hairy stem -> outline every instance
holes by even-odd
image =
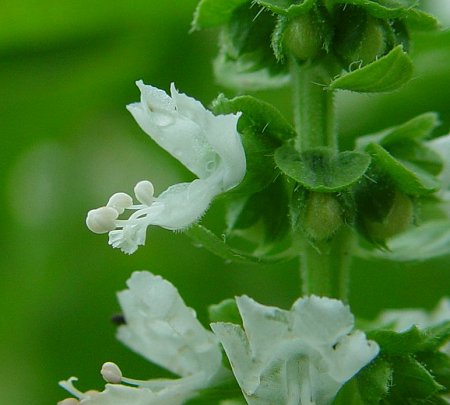
[[[308,61],[303,64],[291,59],[291,76],[293,87],[295,124],[297,132],[296,149],[300,152],[317,147],[328,147],[338,152],[338,140],[334,116],[333,92],[327,87],[336,71],[334,60],[325,58],[318,61]],[[318,241],[312,241],[305,237],[301,261],[302,290],[305,295],[313,294],[338,298],[346,302],[348,293],[349,268],[353,243],[353,237],[350,229],[342,225],[337,232],[324,240]]]
[[[343,226],[329,241],[324,241],[313,244],[305,240],[303,253],[301,260],[302,294],[306,295],[315,294],[315,295],[333,297],[347,302],[349,286],[349,269],[352,255],[353,241],[353,235],[351,229]]]
[[[291,74],[293,86],[294,106],[294,116],[297,133],[296,146],[299,151],[306,150],[314,147],[327,146],[336,149],[338,148],[334,117],[333,92],[326,88],[331,79],[330,70],[324,61],[320,63],[306,62],[300,65],[295,60],[291,60]]]

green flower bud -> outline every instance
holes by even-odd
[[[369,15],[363,10],[353,7],[349,7],[342,11],[340,18],[340,23],[337,29],[334,50],[342,59],[347,68],[353,62],[358,62],[365,65],[375,60],[389,51],[388,45],[387,34],[391,34],[391,29],[386,21],[375,18]]]
[[[315,241],[320,241],[325,240],[333,236],[336,231],[343,225],[342,213],[343,209],[333,194],[325,193],[311,192],[307,198],[305,207],[303,227],[308,236]]]
[[[287,24],[284,34],[284,45],[287,51],[294,55],[298,60],[302,61],[316,57],[322,47],[323,42],[322,35],[318,19],[313,13],[306,13],[308,14],[298,16]]]
[[[412,222],[414,217],[414,208],[413,203],[409,197],[403,193],[396,190],[390,208],[387,212],[387,214],[383,219],[379,221],[365,217],[364,224],[365,231],[371,240],[382,243],[388,238],[405,231]]]

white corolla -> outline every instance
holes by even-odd
[[[77,398],[68,398],[60,402],[61,405],[81,404],[94,405],[179,405],[194,397],[200,390],[216,385],[231,375],[222,365],[222,355],[219,342],[212,332],[205,329],[197,319],[194,310],[186,306],[175,287],[167,281],[148,272],[134,272],[127,283],[129,288],[117,294],[123,312],[125,323],[119,327],[117,336],[120,341],[147,359],[169,370],[181,378],[175,379],[155,379],[143,381],[123,377],[120,368],[115,364],[109,361],[102,366],[101,374],[108,383],[102,392],[92,391],[82,392],[74,387],[75,376],[59,384]]]
[[[375,342],[367,340],[363,332],[353,329],[354,319],[348,307],[338,300],[313,296],[298,299],[289,311],[262,305],[246,296],[236,298],[238,308],[243,321],[243,327],[229,323],[213,323],[211,327],[223,346],[227,355],[236,378],[249,405],[270,405],[274,404],[293,405],[325,405],[330,403],[344,383],[375,358],[379,351],[379,347]]]
[[[134,204],[133,199],[125,193],[117,193],[112,196],[106,206],[89,211],[86,222],[90,230],[96,233],[109,233],[109,244],[129,254],[145,243],[146,230],[149,225],[155,225],[171,230],[183,230],[200,219],[216,196],[237,186],[243,179],[246,169],[246,159],[240,136],[237,130],[237,124],[240,114],[215,115],[203,107],[200,102],[177,91],[172,83],[170,96],[163,91],[138,81],[137,85],[141,92],[141,101],[127,106],[129,110],[139,125],[156,143],[167,151],[198,177],[193,182],[175,184],[154,198],[152,182],[140,181],[134,189],[138,204]],[[125,210],[135,211],[128,218],[120,219]]]

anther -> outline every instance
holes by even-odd
[[[115,221],[119,215],[119,212],[115,208],[109,207],[101,207],[96,209],[89,211],[86,219],[86,225],[92,232],[100,234],[110,232],[116,228]]]
[[[154,199],[154,189],[153,184],[149,181],[146,180],[138,182],[134,188],[134,192],[138,201],[139,201],[143,204],[149,206],[153,203]]]
[[[115,209],[119,214],[119,215],[123,213],[126,208],[128,208],[133,205],[133,201],[131,197],[128,194],[121,192],[112,195],[109,200],[106,207],[110,207]]]
[[[105,362],[107,363],[104,363],[101,369],[101,374],[105,381],[114,384],[120,384],[122,381],[122,373],[119,367],[114,363],[110,362]]]

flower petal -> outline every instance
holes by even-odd
[[[236,127],[237,125],[238,115],[232,114],[216,116],[204,108],[200,102],[183,94],[179,94],[172,83],[171,90],[172,98],[164,92],[151,86],[146,85],[141,80],[137,84],[141,91],[141,102],[132,104],[127,107],[142,129],[159,145],[166,150],[200,178],[208,177],[217,170],[219,165],[225,165],[225,174],[224,191],[234,186],[242,180],[245,170],[245,156]]]
[[[243,322],[243,327],[226,323],[216,323],[211,326],[214,332],[221,342],[229,359],[236,378],[249,404],[256,405],[265,405],[274,403],[312,405],[324,405],[330,403],[342,385],[373,359],[378,354],[379,348],[375,342],[368,341],[361,331],[352,331],[354,319],[347,306],[337,300],[312,296],[297,300],[289,311],[262,305],[245,296],[236,299]]]
[[[126,323],[118,328],[118,339],[135,351],[150,360],[183,377],[202,372],[206,381],[213,377],[221,368],[221,352],[217,341],[213,334],[205,329],[196,318],[195,311],[186,306],[175,287],[167,281],[148,272],[135,272],[127,282],[129,289],[118,293],[118,298],[123,311]]]
[[[386,310],[380,313],[375,323],[377,325],[391,328],[398,332],[403,332],[414,326],[418,327],[420,329],[435,326],[443,322],[450,320],[450,298],[444,297],[439,302],[435,309],[429,312],[418,308],[411,308],[390,310]]]
[[[80,404],[87,405],[181,405],[196,395],[199,388],[199,380],[197,375],[189,377],[183,378],[176,380],[170,380],[168,384],[162,388],[132,387],[120,384],[106,384],[104,391],[91,394],[82,394]],[[147,382],[151,385],[152,381]]]
[[[197,179],[190,183],[180,183],[170,187],[156,198],[151,207],[156,211],[151,210],[147,219],[149,224],[153,225],[157,225],[170,230],[178,230],[183,229],[193,224],[203,216],[215,196],[220,193],[217,184],[212,177],[207,179]]]
[[[109,232],[109,244],[116,248],[120,248],[124,252],[128,254],[134,253],[138,247],[145,244],[147,227],[151,225],[156,225],[171,230],[181,230],[191,225],[200,219],[206,211],[214,198],[220,191],[214,178],[211,177],[206,179],[197,179],[190,183],[180,183],[170,187],[156,198],[152,204],[138,212],[138,217],[133,220],[129,219],[122,229],[117,229]]]

